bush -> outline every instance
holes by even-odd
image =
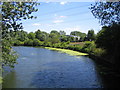
[[[39,39],[34,39],[33,42],[33,46],[42,46],[43,44],[44,43],[38,40]]]
[[[93,55],[100,56],[101,56],[105,54],[105,50],[101,48],[95,48],[93,52],[95,54]]]
[[[15,40],[14,42],[14,46],[20,46],[24,45],[24,42],[18,41],[20,40]]]
[[[33,46],[33,40],[31,39],[29,39],[25,41],[24,44],[26,46]]]
[[[88,41],[86,41],[88,42],[85,42],[85,44],[82,49],[82,51],[84,51],[88,53],[93,53],[93,52],[96,47],[96,45],[93,40],[92,42]]]

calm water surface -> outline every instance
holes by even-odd
[[[19,54],[19,58],[17,59],[18,63],[19,64],[16,64],[14,69],[5,68],[5,72],[3,73],[4,79],[3,88],[98,88],[102,87],[101,79],[97,72],[96,67],[95,69],[95,64],[90,58],[83,56],[70,56],[67,54],[49,50],[42,48],[29,47],[25,47],[19,46],[21,47],[13,47],[14,50]]]

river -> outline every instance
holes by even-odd
[[[5,70],[3,74],[4,78],[3,88],[101,88],[102,86],[101,79],[96,69],[96,66],[93,60],[87,57],[83,56],[71,56],[67,54],[58,52],[59,51],[53,51],[46,49],[42,48],[30,47],[18,46],[20,47],[13,47],[14,50],[19,54],[19,58],[17,60],[18,64],[15,64],[15,68],[14,69],[10,69],[7,67],[4,68],[4,71]]]

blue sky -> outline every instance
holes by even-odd
[[[38,8],[38,12],[33,13],[34,16],[37,16],[37,19],[24,20],[23,22],[24,30],[28,32],[34,32],[39,29],[42,31],[45,31],[49,33],[52,30],[56,30],[58,31],[63,30],[68,34],[70,34],[71,31],[78,31],[86,33],[90,30],[92,29],[96,31],[94,32],[97,33],[101,28],[100,24],[97,19],[95,19],[91,12],[89,8],[91,4],[95,3],[93,2],[47,2],[49,3],[44,2],[40,2],[41,5],[40,5],[35,8]]]

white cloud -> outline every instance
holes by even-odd
[[[40,26],[42,24],[38,23],[35,23],[31,25],[35,26]]]
[[[53,23],[60,23],[64,21],[62,20],[57,20],[53,21]]]
[[[66,16],[60,16],[60,18],[66,18]]]
[[[61,5],[63,5],[67,3],[68,2],[60,2]]]

